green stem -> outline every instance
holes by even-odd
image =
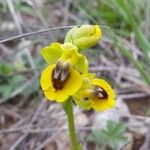
[[[69,97],[67,101],[63,103],[63,107],[66,113],[68,121],[68,124],[70,136],[72,148],[72,150],[80,150],[80,146],[77,140],[77,137],[75,129],[74,119],[73,110],[72,101],[72,97]]]

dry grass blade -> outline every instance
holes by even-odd
[[[27,37],[39,34],[41,34],[56,30],[63,29],[69,29],[75,27],[73,26],[65,26],[61,27],[57,27],[53,28],[45,29],[38,31],[27,33],[19,35],[5,39],[0,41],[0,43],[3,43],[14,40]],[[76,25],[79,26],[81,25]]]

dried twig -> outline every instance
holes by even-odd
[[[48,24],[45,20],[40,10],[39,6],[37,6],[37,4],[35,0],[31,1],[32,4],[33,2],[32,7],[33,9],[36,14],[39,18],[42,24],[46,27],[48,27]]]
[[[46,103],[46,101],[44,98],[41,103],[35,113],[33,117],[32,118],[31,122],[29,123],[29,127],[32,126],[32,125],[36,120],[38,116],[41,112]],[[18,145],[28,136],[28,133],[27,132],[25,133],[13,144],[9,150],[15,150]]]
[[[30,133],[32,134],[35,133],[33,134],[42,133],[55,132],[59,130],[61,128],[55,127],[57,128],[50,128],[36,129],[28,128],[30,127],[26,126],[24,127],[17,128],[11,129],[7,129],[0,131],[0,134],[7,134],[16,132],[25,133]],[[77,127],[76,129],[80,131],[97,130],[100,128],[96,128],[91,126],[90,126],[88,127]],[[62,126],[61,131],[66,131],[69,129],[65,127],[63,127]]]
[[[69,12],[71,1],[72,0],[66,0],[64,9],[64,13],[65,13],[63,21],[63,25],[67,25],[69,17],[69,13],[71,12]]]
[[[149,125],[149,129],[145,139],[144,143],[140,149],[141,150],[149,150],[150,148],[150,127]]]
[[[62,130],[62,128],[61,128],[57,130],[57,132],[48,138],[37,148],[34,150],[40,150],[46,145],[50,142],[57,136],[59,135],[57,134],[60,134]]]
[[[150,94],[146,93],[135,93],[131,94],[122,94],[117,96],[120,97],[122,99],[134,99],[139,98],[150,97]]]
[[[27,133],[25,134],[18,139],[13,145],[14,146],[10,146],[12,147],[8,150],[15,150],[16,148],[22,141],[27,135]]]
[[[64,27],[60,27],[50,28],[38,31],[32,32],[27,33],[19,35],[5,39],[0,41],[0,43],[2,43],[14,40],[21,38],[22,38],[35,35],[37,34],[41,34],[52,31],[62,29],[66,29],[74,27],[75,26],[62,26]],[[81,26],[79,25],[78,25],[76,26]]]

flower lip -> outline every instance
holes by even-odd
[[[57,90],[61,90],[68,79],[70,75],[70,65],[68,63],[64,63],[62,66],[61,62],[58,61],[58,62],[54,68],[52,72],[52,80],[53,86],[57,92]]]
[[[108,99],[108,95],[106,91],[101,87],[97,85],[95,85],[94,88],[93,92],[94,96],[95,96],[100,100],[104,100]]]

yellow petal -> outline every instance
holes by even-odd
[[[114,107],[116,102],[115,99],[115,93],[111,86],[106,81],[102,79],[101,79],[96,78],[92,80],[92,84],[97,85],[101,87],[106,91],[108,95],[108,99],[104,100],[96,99],[93,100],[94,102],[93,106],[92,106],[95,110],[99,111],[103,111],[110,108]]]
[[[53,87],[49,87],[48,89],[44,91],[44,93],[45,97],[49,100],[60,102],[64,102],[68,97],[68,95],[63,93],[62,91],[56,91]]]
[[[109,83],[105,81],[105,80],[97,78],[95,78],[92,80],[92,84],[97,85],[105,89],[111,88],[112,87],[108,84]]]
[[[100,39],[102,37],[102,33],[101,28],[97,25],[95,25],[95,36]]]
[[[78,50],[78,48],[76,46],[69,42],[65,42],[62,46],[64,49],[65,50]]]
[[[66,97],[65,95],[67,95],[67,99],[68,97],[76,93],[81,86],[82,82],[82,80],[81,76],[76,70],[72,69],[72,70],[69,77],[62,90],[58,90],[59,93],[60,91],[63,95],[62,96],[57,98],[58,103],[59,102],[63,101],[62,100],[61,101],[62,97],[65,97]],[[66,100],[65,98],[64,100]]]
[[[94,104],[93,102],[92,108],[93,108],[97,111],[103,111],[114,107],[115,105],[115,100],[111,99],[106,99],[108,100],[93,100]]]
[[[50,87],[44,91],[44,93],[45,97],[49,100],[53,100],[51,101],[55,100],[56,96],[56,94],[55,90],[52,86]]]
[[[109,96],[110,99],[115,99],[116,96],[114,91],[109,83],[103,79],[100,79],[96,78],[92,80],[92,84],[97,85],[101,87],[106,91]]]
[[[40,53],[41,53],[42,57],[46,60],[48,64],[52,64],[56,63],[56,62],[61,56],[64,50],[62,44],[55,42],[50,45],[43,48]]]
[[[52,78],[51,80],[52,76],[51,77],[52,73],[52,72],[55,65],[50,65],[44,69],[41,75],[40,83],[41,85],[42,90],[46,90],[47,89],[51,86],[52,86]]]
[[[72,69],[69,77],[65,85],[64,86],[63,90],[62,88],[63,92],[67,93],[71,95],[77,92],[77,90],[81,87],[82,81],[82,79],[80,73],[74,69]]]
[[[109,109],[110,108],[106,105],[99,105],[98,103],[98,106],[95,102],[94,105],[92,107],[94,110],[99,111],[104,111]]]
[[[116,104],[116,100],[115,99],[112,99],[108,100],[109,109],[110,108],[111,108],[115,106]]]
[[[55,87],[49,86],[49,88],[44,91],[45,96],[50,100],[54,100],[58,102],[63,102],[70,96],[77,92],[77,91],[80,87],[82,83],[82,79],[81,76],[76,70],[72,69],[70,75],[68,79],[64,85],[64,86],[61,90],[57,90],[53,88]]]

